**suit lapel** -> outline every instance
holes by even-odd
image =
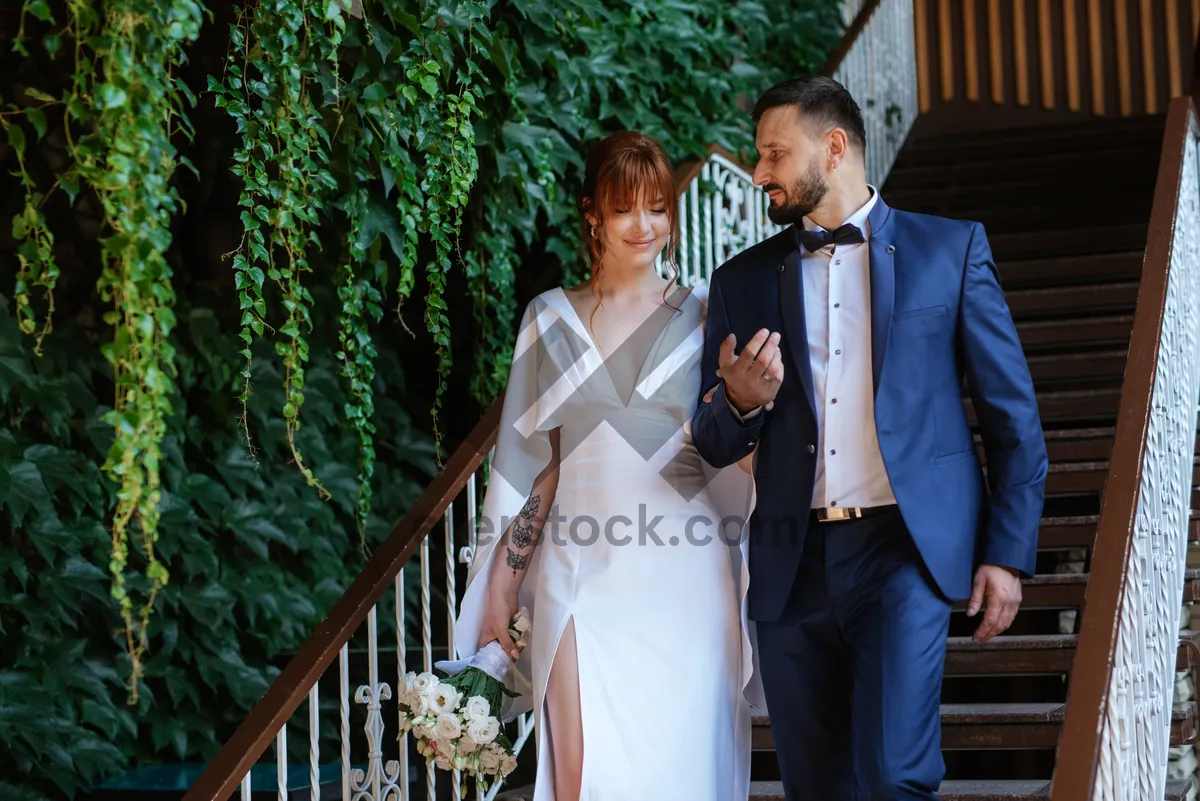
[[[780,266],[780,309],[789,348],[810,409],[815,418],[815,397],[807,333],[800,248],[796,245],[791,247],[783,254]]]
[[[876,202],[868,218],[871,230],[869,245],[869,270],[870,276],[873,390],[877,394],[890,335],[894,302],[895,284],[894,254],[896,249],[891,241],[893,233],[891,223],[893,215],[881,196]]]

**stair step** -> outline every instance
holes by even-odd
[[[1009,153],[1024,154],[1036,153],[1062,155],[1106,148],[1110,149],[1140,145],[1159,151],[1165,126],[1165,115],[1157,115],[1049,125],[1042,124],[1018,127],[1008,127],[925,136],[918,128],[906,143],[896,163],[916,157],[948,158],[962,154],[976,158],[989,156],[996,157]]]
[[[1008,232],[988,236],[994,258],[1000,262],[1028,258],[1045,258],[1069,256],[1079,257],[1107,253],[1125,253],[1136,250],[1143,250],[1147,240],[1147,224],[1143,222],[1066,229],[1050,232]]]
[[[1093,428],[1048,429],[1043,432],[1047,447],[1049,460],[1055,462],[1105,461],[1111,454],[1115,432],[1114,427],[1091,427]],[[1200,455],[1200,435],[1197,435],[1195,452]],[[981,443],[981,437],[977,432],[974,437],[977,445]]]
[[[1109,462],[1106,460],[1089,462],[1053,462],[1049,465],[1045,488],[1046,495],[1102,492],[1109,472]],[[1200,456],[1193,456],[1194,462],[1192,480],[1194,487],[1200,487]]]
[[[889,182],[883,196],[891,206],[913,212],[942,215],[972,220],[988,213],[1027,210],[1026,223],[1044,230],[1045,226],[1039,216],[1061,216],[1077,212],[1076,224],[1091,220],[1106,224],[1148,218],[1156,179],[1155,158],[1144,163],[1135,159],[1115,169],[1096,170],[1076,175],[1067,180],[1060,174],[1040,172],[1036,167],[1041,160],[1020,159],[996,164],[950,167],[942,171],[942,178],[917,182],[903,177]],[[1122,186],[1122,204],[1111,203],[1110,194],[1114,185]]]
[[[1023,173],[1057,177],[1068,184],[1078,176],[1095,170],[1098,160],[1119,163],[1129,159],[1144,166],[1151,174],[1161,149],[1161,133],[1154,144],[1149,143],[1139,152],[1131,152],[1131,148],[1123,144],[1111,144],[1091,150],[1071,150],[1060,152],[999,153],[992,159],[987,153],[973,154],[972,158],[959,160],[934,157],[928,160],[909,159],[902,153],[891,171],[883,188],[883,195],[892,203],[892,194],[930,186],[968,186],[974,181],[986,182],[1005,179]],[[977,193],[972,200],[985,197]]]
[[[1139,286],[1138,280],[1108,283],[1048,288],[1039,288],[1008,291],[1006,297],[1011,313],[1017,318],[1049,314],[1060,317],[1073,312],[1097,314],[1102,313],[1131,313],[1136,303]]]
[[[1038,801],[1050,798],[1051,781],[1047,779],[1006,779],[1002,780],[946,780],[937,791],[942,801]],[[781,782],[763,781],[750,783],[749,801],[785,801],[786,797]],[[1167,781],[1165,801],[1185,801],[1193,786],[1193,779]],[[532,799],[531,789],[529,794],[512,796],[513,799]],[[500,799],[509,797],[501,794]]]
[[[1066,674],[1071,670],[1078,638],[1075,634],[1050,634],[1046,635],[1002,635],[982,644],[977,644],[969,637],[948,637],[945,670],[946,677],[1052,674]],[[1176,653],[1176,670],[1183,671],[1196,667],[1196,650],[1181,642]],[[1200,631],[1179,631],[1179,638],[1200,645]]]
[[[1057,348],[1061,349],[1065,346],[1077,347],[1081,345],[1118,345],[1127,346],[1132,329],[1133,314],[1123,314],[1073,319],[1061,319],[1018,322],[1016,326],[1024,350]]]
[[[1143,244],[1124,252],[1085,256],[1071,255],[1047,259],[1034,257],[1024,260],[1000,260],[999,265],[1002,286],[1007,290],[1023,288],[1060,286],[1066,284],[1090,284],[1106,281],[1136,281],[1140,279],[1143,260]]]
[[[962,703],[941,705],[942,734],[942,750],[965,750],[996,749],[1007,750],[1052,749],[1056,747],[1066,707],[1065,702],[1012,702],[1008,703]],[[1196,702],[1190,701],[1173,705],[1170,742],[1174,747],[1194,738],[1196,729]],[[768,714],[763,713],[752,716],[752,748],[760,751],[775,750]]]
[[[1105,461],[1095,462],[1050,464],[1044,492],[1048,495],[1102,492],[1109,472],[1109,463]]]
[[[1089,573],[1043,573],[1022,581],[1022,596],[1021,609],[1060,609],[1081,608],[1084,604]],[[1188,568],[1185,573],[1181,603],[1190,603],[1200,600],[1200,569]],[[958,612],[966,609],[966,601],[957,601],[952,607]]]
[[[1083,379],[1101,380],[1116,383],[1123,379],[1128,353],[1127,346],[1107,350],[1069,353],[1034,355],[1027,356],[1027,364],[1036,387],[1042,387],[1055,382]]]
[[[1025,131],[997,130],[987,135],[973,133],[931,138],[916,136],[905,143],[884,187],[885,192],[893,178],[901,182],[915,169],[921,167],[940,167],[944,170],[960,165],[995,164],[1030,164],[1032,170],[1046,157],[1068,156],[1072,153],[1082,153],[1095,157],[1101,153],[1127,149],[1130,159],[1148,159],[1152,170],[1163,143],[1163,120],[1156,118],[1157,125],[1146,126],[1125,132],[1072,130],[1075,126],[1064,126],[1062,131],[1034,128]],[[1101,162],[1092,161],[1092,170]]]
[[[1013,780],[948,780],[942,783],[938,792],[942,801],[1037,801],[1049,798],[1050,780],[1037,780],[1017,779]],[[782,783],[777,781],[751,781],[748,801],[786,801]],[[1167,781],[1165,801],[1185,801],[1193,785],[1192,779]],[[503,791],[497,795],[498,801],[532,801],[534,785],[524,787]]]
[[[1115,417],[1119,408],[1121,392],[1119,388],[1100,389],[1068,390],[1049,392],[1040,392],[1036,394],[1040,416],[1043,423],[1082,420],[1110,419]],[[974,426],[978,420],[970,396],[964,398],[964,409],[969,423]]]
[[[1043,517],[1039,527],[1038,549],[1047,551],[1091,548],[1094,542],[1098,520],[1096,515],[1068,517]],[[1193,511],[1189,520],[1188,543],[1200,543],[1200,514]]]

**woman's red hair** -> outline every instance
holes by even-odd
[[[584,234],[591,263],[590,278],[593,292],[600,301],[598,281],[604,254],[604,245],[599,235],[607,218],[619,208],[632,208],[642,197],[650,202],[661,199],[665,207],[669,223],[669,233],[663,256],[672,285],[679,274],[675,259],[680,242],[679,214],[672,171],[665,150],[653,139],[643,133],[624,131],[610,135],[595,145],[587,158],[581,204]],[[588,215],[596,218],[595,237]],[[664,293],[664,302],[672,287],[668,285]]]

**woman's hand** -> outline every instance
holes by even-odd
[[[518,599],[506,593],[501,593],[489,598],[480,636],[479,647],[481,648],[494,640],[498,641],[514,662],[519,658],[520,653],[509,633],[510,625],[518,609]]]

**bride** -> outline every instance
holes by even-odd
[[[660,277],[653,266],[660,252],[675,253],[680,236],[671,170],[662,148],[646,135],[624,131],[600,142],[587,160],[582,211],[591,259],[591,280],[574,289],[554,289],[537,296],[525,309],[514,353],[479,531],[479,542],[457,623],[460,658],[497,639],[516,658],[509,685],[523,694],[506,705],[505,718],[533,710],[538,762],[534,801],[608,801],[649,797],[665,801],[728,801],[749,796],[750,699],[761,705],[744,602],[747,583],[744,524],[754,500],[749,463],[719,471],[703,462],[691,441],[690,420],[701,395],[700,362],[707,305],[706,286],[690,290]],[[518,606],[528,606],[533,620],[526,650],[518,653],[506,630]]]

